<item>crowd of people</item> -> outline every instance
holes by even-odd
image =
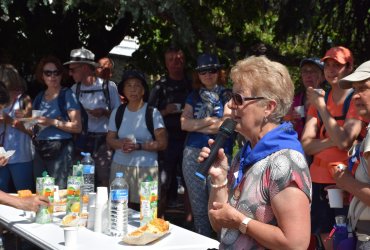
[[[27,94],[25,82],[12,65],[0,65],[0,107],[2,112],[0,144],[6,150],[16,150],[11,159],[0,159],[0,203],[34,210],[37,205],[48,202],[41,197],[25,200],[23,205],[6,194],[12,184],[16,190],[25,189],[34,190],[35,180],[45,169],[61,189],[66,188],[68,176],[72,174],[72,164],[81,158],[80,152],[90,152],[96,163],[96,186],[109,186],[117,172],[123,172],[130,187],[130,206],[139,209],[139,184],[149,176],[158,181],[160,194],[158,215],[163,218],[166,207],[176,204],[179,175],[185,187],[185,220],[194,222],[194,231],[209,237],[216,235],[220,241],[220,249],[307,249],[312,235],[318,235],[327,249],[332,249],[330,234],[337,215],[348,215],[348,222],[357,240],[357,249],[368,249],[370,245],[370,179],[368,122],[370,118],[370,61],[363,63],[355,70],[354,57],[348,48],[340,46],[329,49],[321,59],[317,57],[303,58],[299,66],[302,85],[296,90],[286,67],[263,56],[251,56],[237,62],[230,70],[229,75],[215,54],[203,53],[199,55],[191,77],[184,71],[185,57],[182,49],[170,48],[164,54],[167,73],[150,87],[143,72],[137,69],[123,71],[121,81],[116,85],[111,79],[114,62],[106,56],[95,62],[95,54],[84,48],[71,50],[69,61],[63,64],[54,55],[41,58],[35,73],[36,79],[46,87],[32,100]],[[235,130],[242,139],[241,147],[235,152],[235,136],[231,136],[217,153],[217,157],[204,181],[195,175],[209,155],[220,126],[227,118],[236,122]],[[330,208],[326,190],[334,185],[347,192],[350,198],[343,208]],[[33,110],[40,110],[35,124],[28,124]],[[74,82],[70,88],[63,87],[69,73]],[[349,167],[336,168],[339,163]],[[228,79],[232,81],[232,87],[227,85]],[[357,154],[357,163],[353,166]]]

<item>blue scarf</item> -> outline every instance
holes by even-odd
[[[237,179],[234,184],[234,188],[241,182],[242,178],[248,167],[274,153],[281,150],[286,149],[292,149],[304,154],[304,152],[301,143],[299,142],[297,134],[290,122],[284,122],[278,126],[267,133],[258,142],[252,150],[250,143],[250,141],[243,146],[242,151]]]

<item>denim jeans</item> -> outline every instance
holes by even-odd
[[[212,232],[211,227],[208,216],[208,209],[209,187],[209,183],[202,180],[195,175],[196,171],[198,171],[201,165],[197,160],[198,154],[199,156],[200,149],[191,147],[185,147],[183,155],[183,173],[187,188],[194,218],[194,225],[196,232],[206,236],[210,237]]]

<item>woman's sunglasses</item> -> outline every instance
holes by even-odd
[[[236,104],[238,106],[243,104],[244,101],[253,100],[257,100],[266,99],[265,97],[257,96],[248,97],[244,97],[241,95],[237,93],[230,93],[230,99],[232,99],[235,105]]]
[[[53,75],[54,76],[58,76],[62,73],[58,70],[52,70],[54,71],[50,70],[44,70],[43,73],[45,76],[49,77]]]
[[[206,75],[207,73],[210,74],[215,74],[219,71],[216,69],[208,69],[210,70],[206,70],[200,71],[197,73],[200,75]]]

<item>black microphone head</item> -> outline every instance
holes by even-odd
[[[220,132],[224,132],[227,136],[231,136],[232,135],[234,131],[236,126],[236,122],[233,120],[229,118],[227,118],[227,120],[226,118],[220,127],[219,130]]]

